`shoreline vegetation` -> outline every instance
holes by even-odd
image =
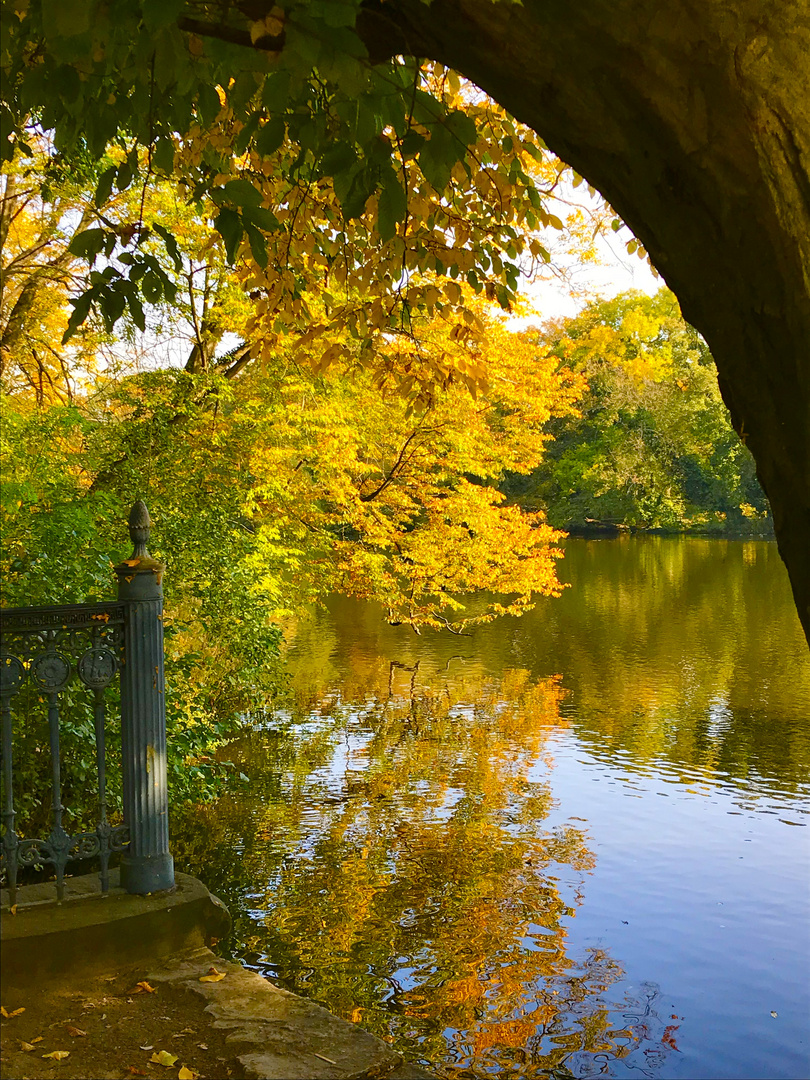
[[[752,527],[751,531],[726,529],[720,523],[715,527],[670,528],[658,527],[649,528],[617,522],[587,521],[583,523],[575,522],[563,530],[569,537],[586,539],[593,538],[618,538],[630,536],[690,537],[708,539],[739,540],[775,540],[775,535],[769,519],[767,523],[760,523],[759,529]]]

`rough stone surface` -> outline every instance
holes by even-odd
[[[430,1074],[418,1067],[407,1063],[386,1043],[356,1026],[334,1016],[319,1006],[277,987],[259,975],[231,962],[218,958],[208,949],[203,948],[177,959],[160,964],[149,972],[148,979],[154,985],[169,983],[203,996],[214,1027],[228,1032],[227,1041],[244,1044],[244,1052],[237,1055],[246,1075],[257,1080],[345,1080],[366,1078],[384,1080],[430,1080]],[[215,982],[199,982],[213,968],[226,976]]]

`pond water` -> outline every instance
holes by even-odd
[[[248,789],[188,815],[174,826],[177,865],[198,875],[228,903],[236,923],[229,949],[251,967],[387,1039],[406,1056],[444,1077],[804,1077],[810,1075],[810,775],[810,660],[776,548],[771,542],[626,538],[569,541],[559,575],[572,587],[519,619],[504,619],[461,638],[386,626],[376,605],[337,600],[296,627],[289,646],[294,706],[227,751],[251,780]]]

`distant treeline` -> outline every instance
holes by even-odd
[[[527,506],[544,508],[552,525],[576,532],[632,529],[736,535],[771,535],[771,511],[755,474],[753,458],[735,432],[719,392],[714,362],[703,338],[681,318],[676,298],[664,287],[654,297],[633,291],[609,301],[592,302],[576,317],[547,323],[538,335],[538,343],[563,364],[583,374],[589,386],[580,404],[580,416],[552,419],[547,430],[552,436],[541,464],[527,476],[509,475],[502,490],[511,498]]]

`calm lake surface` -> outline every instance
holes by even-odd
[[[519,619],[503,619],[462,638],[386,627],[377,606],[339,599],[298,626],[288,642],[295,705],[227,751],[251,784],[174,824],[177,865],[198,875],[226,901],[236,921],[230,950],[251,967],[387,1039],[409,1059],[429,1065],[439,1077],[653,1077],[794,1078],[810,1076],[810,660],[775,545],[757,541],[625,538],[569,541],[559,575],[573,587]]]

